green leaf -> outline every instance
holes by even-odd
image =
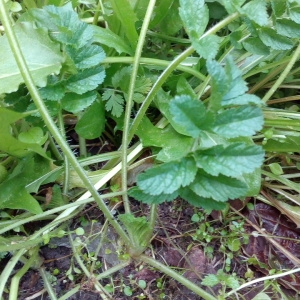
[[[240,287],[240,285],[238,279],[237,279],[232,276],[227,276],[225,280],[226,285],[232,289],[236,289]]]
[[[187,188],[184,188],[180,189],[179,194],[182,198],[192,205],[196,207],[200,207],[207,210],[222,210],[226,207],[226,203],[222,202],[218,202],[214,200],[211,198],[205,198],[200,196],[195,193],[190,189],[186,187]]]
[[[285,136],[284,138],[278,139],[268,139],[266,143],[262,146],[266,151],[273,152],[285,152],[283,153],[290,152],[298,152],[299,150],[300,140],[300,136]]]
[[[197,170],[194,160],[191,158],[184,158],[180,161],[174,161],[162,164],[147,170],[143,174],[138,175],[137,182],[138,187],[146,194],[155,195],[159,195],[163,193],[167,194],[171,194],[177,190],[182,186],[186,186],[194,180]]]
[[[294,44],[290,39],[279,34],[274,30],[270,28],[261,28],[259,32],[259,36],[261,40],[265,45],[270,47],[275,50],[287,50],[291,49],[294,45]]]
[[[160,1],[156,7],[155,7],[153,15],[153,19],[151,20],[150,25],[149,27],[152,28],[158,25],[167,15],[173,4],[174,0],[163,0],[165,1]]]
[[[94,101],[94,102],[85,112],[81,117],[75,127],[75,131],[82,137],[86,139],[93,139],[101,136],[105,126],[105,113],[104,104],[101,100],[99,101]]]
[[[59,46],[51,41],[47,33],[44,29],[35,29],[32,24],[26,22],[15,25],[13,28],[16,34],[19,44],[32,77],[36,85],[41,86],[45,86],[47,82],[47,76],[54,73],[56,74],[60,71],[61,65],[64,59],[60,51]],[[0,36],[0,57],[5,58],[0,60],[0,94],[5,93],[9,93],[17,90],[19,85],[24,82],[23,78],[20,72],[8,42],[6,35]]]
[[[235,105],[240,105],[255,104],[261,106],[263,103],[261,99],[255,95],[251,94],[244,94],[239,96],[238,96],[235,98],[228,99],[224,100],[222,100],[222,103],[221,103],[223,107]]]
[[[194,39],[198,39],[204,32],[208,23],[209,19],[209,12],[204,0],[179,0],[180,5],[179,12],[180,17],[184,24],[184,26],[190,38]]]
[[[197,96],[193,89],[187,80],[184,76],[180,76],[179,80],[177,82],[176,90],[178,95],[186,95],[192,98],[193,99],[197,99]]]
[[[94,31],[94,36],[93,40],[98,43],[105,45],[111,48],[114,48],[119,54],[124,53],[128,54],[132,56],[133,56],[134,53],[131,48],[130,45],[128,45],[124,39],[123,39],[118,35],[112,32],[110,29],[97,26],[92,26],[92,27]]]
[[[262,41],[258,38],[254,37],[250,37],[243,41],[243,45],[246,50],[251,53],[259,55],[268,55],[270,52],[268,47],[262,43]]]
[[[104,60],[105,56],[105,54],[103,50],[100,46],[96,45],[92,45],[86,46],[83,47],[78,49],[73,47],[70,45],[66,47],[66,51],[73,61],[77,69],[84,69],[94,67],[96,66]]]
[[[205,198],[211,198],[215,200],[224,202],[230,199],[235,199],[244,196],[247,191],[247,185],[243,182],[234,178],[227,177],[223,175],[215,176],[210,175],[200,171],[197,172],[194,182],[188,187],[198,195]]]
[[[133,49],[136,47],[138,39],[138,34],[135,27],[135,22],[138,20],[128,0],[109,0],[112,6],[113,10],[117,17],[120,21],[122,25],[122,29],[124,30],[127,37],[130,42]]]
[[[299,24],[300,24],[300,7],[296,5],[297,6],[290,7],[289,10],[289,15],[292,20]]]
[[[202,285],[212,287],[218,284],[219,283],[219,279],[218,279],[217,275],[211,274],[205,276],[201,283]]]
[[[116,91],[113,90],[107,90],[103,93],[102,97],[103,101],[107,101],[105,105],[105,108],[107,111],[111,111],[112,115],[118,117],[120,117],[122,114],[124,110],[124,98],[120,95],[114,92]]]
[[[133,198],[142,202],[146,204],[160,204],[167,201],[171,201],[177,198],[178,196],[178,192],[176,191],[170,194],[166,194],[162,193],[159,195],[152,195],[144,193],[144,192],[137,187],[133,187],[128,191],[128,195]]]
[[[246,193],[245,196],[250,197],[257,196],[259,193],[261,189],[261,168],[259,167],[253,172],[248,174],[244,174],[238,178],[240,179],[244,182],[245,182],[248,188]]]
[[[70,77],[66,82],[66,86],[70,91],[78,94],[82,94],[95,89],[102,83],[105,77],[105,72],[102,66],[98,66],[91,68],[82,70],[81,72],[77,74]]]
[[[219,49],[219,45],[221,41],[221,38],[215,35],[210,35],[198,40],[200,39],[192,39],[192,45],[195,49],[197,53],[201,56],[206,59],[210,59],[214,58],[217,54]]]
[[[299,34],[300,28],[300,24],[297,23],[289,19],[279,19],[277,20],[276,21],[276,28],[278,33],[285,36],[292,38],[300,38],[300,32]]]
[[[58,101],[62,99],[65,93],[65,90],[64,81],[60,81],[57,76],[52,75],[48,76],[47,84],[46,86],[39,89],[41,96],[44,99],[55,101]]]
[[[5,142],[0,143],[0,150],[13,156],[20,157],[25,156],[31,152],[35,152],[46,158],[48,158],[45,152],[38,143],[32,143],[24,142],[20,141],[12,136],[11,131],[11,127],[10,125],[21,119],[25,117],[26,115],[9,110],[5,108],[0,108],[0,140]]]
[[[264,0],[252,0],[244,5],[242,9],[243,13],[251,20],[261,26],[269,25],[268,24],[268,17],[266,1]]]
[[[216,176],[220,174],[233,177],[238,177],[245,173],[249,173],[253,172],[256,168],[260,167],[264,159],[264,152],[260,146],[254,145],[248,145],[241,143],[233,143],[226,147],[222,145],[218,145],[214,147],[204,150],[199,150],[194,153],[194,157],[198,168],[202,168],[209,174]]]
[[[48,137],[47,135],[44,135],[43,130],[39,127],[33,127],[28,130],[29,131],[24,131],[19,134],[18,136],[18,140],[24,143],[34,144],[43,145],[46,141]]]
[[[206,116],[206,110],[204,105],[201,101],[195,100],[188,96],[183,95],[181,96],[177,96],[170,101],[170,112],[173,117],[173,122],[177,125],[175,128],[179,133],[196,138],[204,128],[206,128],[208,124]]]
[[[241,249],[241,243],[240,239],[236,237],[231,237],[233,238],[229,238],[227,242],[227,246],[230,251],[235,252]]]
[[[242,106],[240,107],[228,109],[218,115],[212,130],[216,133],[224,137],[231,138],[242,136],[249,136],[253,135],[257,131],[261,129],[263,125],[263,115],[261,109],[257,107],[247,106]]]
[[[287,3],[286,1],[278,0],[270,0],[271,4],[272,10],[276,17],[281,17],[284,13],[286,10]]]
[[[97,93],[95,91],[91,91],[80,95],[75,93],[66,93],[64,97],[61,100],[61,104],[63,109],[69,112],[71,112],[75,114],[81,112],[93,103],[97,97]]]

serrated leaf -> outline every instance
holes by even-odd
[[[180,76],[179,80],[177,82],[176,90],[178,95],[186,95],[192,98],[193,99],[197,99],[197,96],[193,89],[187,80],[184,76]]]
[[[93,40],[98,43],[103,44],[111,48],[114,48],[119,54],[124,53],[131,55],[135,54],[134,53],[131,48],[126,42],[126,41],[116,34],[107,28],[103,28],[98,26],[92,26],[92,27],[94,31],[94,36]]]
[[[120,95],[116,93],[112,90],[107,90],[102,94],[103,101],[107,101],[105,105],[105,109],[108,111],[111,111],[112,115],[118,117],[120,117],[122,114],[124,110],[124,98]]]
[[[209,17],[209,12],[204,0],[179,0],[180,5],[179,12],[180,17],[184,24],[185,29],[191,38],[198,39],[202,35],[205,30],[208,23]]]
[[[262,42],[259,38],[254,37],[250,37],[243,41],[243,45],[246,50],[251,53],[259,55],[268,55],[270,52],[268,47],[264,44]]]
[[[132,67],[130,66],[126,67],[125,67],[120,70],[116,72],[112,78],[112,84],[114,88],[118,88],[119,87],[125,92],[129,91],[128,90],[129,83],[130,79],[130,75],[132,71]]]
[[[219,49],[219,45],[221,41],[221,38],[215,35],[210,35],[198,40],[200,39],[192,39],[192,45],[195,49],[197,53],[201,56],[206,59],[210,59],[214,58],[217,54]]]
[[[248,188],[246,193],[245,196],[250,197],[257,196],[259,193],[261,189],[261,179],[262,181],[261,172],[261,168],[257,168],[255,171],[249,174],[244,174],[240,177],[238,178],[240,179],[244,182],[245,182]]]
[[[238,177],[245,173],[249,173],[253,172],[256,168],[260,167],[264,159],[264,152],[260,146],[254,145],[248,145],[241,143],[233,143],[226,147],[222,145],[218,145],[214,147],[204,150],[199,150],[194,153],[194,157],[198,168],[202,168],[209,174],[216,176],[220,174],[233,177]]]
[[[75,131],[82,137],[86,139],[93,139],[101,136],[105,126],[105,113],[104,104],[101,100],[99,101],[95,101],[84,113],[79,120],[75,127]]]
[[[211,198],[217,201],[225,202],[230,199],[235,199],[244,196],[247,191],[247,185],[239,180],[234,178],[227,177],[223,175],[213,176],[199,170],[193,183],[188,186],[193,191],[198,195],[205,198]]]
[[[214,200],[211,198],[207,198],[201,197],[195,193],[190,189],[186,187],[179,190],[179,194],[182,198],[195,207],[200,207],[207,210],[222,210],[226,207],[226,203],[222,202],[218,202]]]
[[[80,95],[75,93],[67,93],[61,100],[61,104],[63,109],[69,112],[75,113],[75,114],[80,112],[85,109],[93,103],[97,97],[97,93],[95,91],[91,91]]]
[[[104,60],[105,56],[105,54],[101,46],[95,45],[84,46],[84,47],[78,49],[73,47],[70,45],[66,47],[66,51],[73,61],[77,69],[84,69],[94,67],[96,66]]]
[[[268,24],[268,17],[266,1],[264,0],[254,0],[245,4],[242,8],[242,10],[247,17],[254,22],[261,26],[264,26]]]
[[[46,86],[39,89],[39,91],[41,95],[42,98],[45,99],[53,101],[57,101],[61,100],[65,93],[65,90],[64,81],[60,81],[57,76],[55,76],[51,75],[53,76],[48,76],[47,84]]]
[[[262,105],[263,103],[263,102],[260,98],[255,95],[251,94],[244,94],[235,98],[225,99],[227,100],[222,100],[222,102],[221,104],[223,107],[235,105],[244,105],[251,104]]]
[[[46,85],[47,81],[47,76],[54,73],[56,74],[60,71],[61,65],[64,59],[59,49],[59,46],[51,41],[47,33],[44,29],[35,29],[32,24],[23,22],[16,25],[13,28],[16,34],[19,44],[32,77],[36,85],[41,87]],[[0,57],[5,58],[0,60],[0,94],[5,93],[9,93],[17,90],[20,84],[24,82],[23,78],[20,72],[8,42],[6,35],[0,37]]]
[[[128,195],[133,198],[147,204],[160,204],[167,201],[171,201],[177,198],[178,196],[178,191],[176,191],[170,194],[166,194],[154,195],[147,194],[145,193],[137,187],[133,187],[128,191]]]
[[[261,40],[265,45],[270,47],[275,50],[287,50],[291,49],[294,45],[294,43],[288,38],[279,34],[274,30],[273,29],[264,27],[265,28],[261,28],[259,32],[259,36]]]
[[[66,82],[66,87],[71,91],[78,94],[82,94],[95,89],[102,83],[105,77],[105,72],[102,66],[98,66],[91,68],[82,70],[81,72],[75,75],[72,75]]]
[[[232,289],[238,289],[240,286],[238,279],[237,279],[232,276],[228,276],[225,281],[226,285]]]
[[[191,183],[194,179],[197,171],[196,165],[193,159],[189,158],[184,158],[180,161],[174,161],[162,164],[147,170],[143,174],[138,175],[137,182],[138,187],[146,194],[154,195],[167,194],[171,194],[177,190],[182,186],[186,186]]]
[[[247,0],[229,0],[231,1],[225,0],[227,1],[222,1],[223,4],[227,12],[230,14],[237,12],[240,12],[240,8],[244,3]]]
[[[202,285],[212,287],[218,284],[219,283],[219,279],[218,279],[217,275],[211,274],[205,276],[201,283]]]
[[[145,94],[149,92],[151,88],[152,84],[151,79],[143,76],[139,76],[136,80],[135,87],[134,91],[137,93]]]
[[[292,20],[299,24],[300,24],[300,7],[298,6],[293,6],[295,7],[290,7],[289,10],[289,15]]]
[[[177,96],[170,101],[170,112],[173,117],[173,122],[177,125],[175,129],[180,133],[185,135],[190,136],[195,138],[199,136],[200,132],[207,127],[206,108],[202,102],[191,98],[190,96],[183,95],[181,96]]]
[[[46,133],[46,135],[44,135],[43,130],[39,127],[33,127],[26,131],[22,131],[18,136],[18,140],[24,143],[31,143],[41,145],[43,145],[46,141],[48,137]]]
[[[240,107],[228,109],[218,115],[212,130],[216,133],[224,137],[231,138],[242,136],[250,136],[255,134],[255,132],[261,129],[263,125],[263,115],[261,109],[257,107],[247,106],[242,106]]]
[[[286,1],[278,0],[271,0],[271,5],[273,12],[277,18],[278,17],[279,17],[283,15],[286,10],[286,6],[287,2]]]
[[[276,28],[278,33],[288,37],[295,38],[300,38],[300,24],[297,23],[289,19],[280,19],[276,20]]]

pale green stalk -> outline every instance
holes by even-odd
[[[138,70],[143,47],[145,40],[146,35],[152,14],[155,6],[156,0],[150,0],[147,9],[144,20],[139,37],[138,43],[136,48],[130,81],[129,85],[128,96],[125,112],[125,117],[124,122],[122,144],[122,166],[123,164],[122,173],[122,191],[124,192],[123,197],[123,202],[126,213],[130,213],[130,207],[127,193],[125,193],[127,190],[127,158],[128,146],[131,140],[129,137],[129,132],[130,120],[131,112],[133,104],[133,100],[136,78],[138,74]]]
[[[284,70],[276,81],[266,94],[262,99],[265,102],[267,102],[270,98],[273,95],[284,80],[289,74],[296,61],[297,61],[300,55],[300,42],[299,44],[295,51],[294,51],[292,56],[289,62]]]
[[[51,284],[48,279],[48,277],[44,268],[43,267],[39,269],[39,272],[43,280],[43,282],[44,286],[47,291],[48,295],[49,296],[51,300],[57,300],[57,298],[54,290]]]
[[[41,115],[48,129],[64,153],[68,158],[70,163],[94,199],[105,216],[109,221],[126,244],[130,243],[128,236],[120,225],[115,219],[108,208],[103,201],[82,167],[80,165],[77,159],[60,133],[49,113],[35,85],[21,50],[17,39],[10,22],[8,13],[5,6],[4,0],[0,0],[0,18],[5,29],[7,38],[9,42],[12,51],[25,83],[33,100]]]

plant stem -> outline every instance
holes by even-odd
[[[55,294],[55,291],[54,291],[52,286],[48,279],[48,277],[44,268],[43,267],[39,269],[40,274],[43,280],[44,286],[46,288],[48,295],[49,296],[51,300],[57,300],[57,298]]]
[[[125,213],[130,213],[130,209],[127,192],[126,194],[127,188],[127,149],[131,138],[129,138],[129,131],[131,111],[133,104],[133,98],[135,86],[136,78],[137,77],[140,60],[141,55],[146,35],[152,14],[155,6],[156,0],[150,0],[147,9],[144,20],[139,37],[137,47],[135,53],[131,76],[129,85],[128,96],[125,112],[125,117],[124,122],[122,144],[122,191],[124,192],[123,197],[123,202],[125,210]]]
[[[295,51],[294,51],[292,56],[284,71],[281,74],[277,80],[262,99],[265,102],[267,102],[270,98],[276,91],[281,84],[288,75],[293,66],[298,59],[300,54],[300,42],[299,44]]]
[[[194,47],[190,46],[173,60],[159,77],[152,87],[145,99],[138,112],[130,128],[129,135],[128,139],[131,140],[137,129],[140,123],[153,99],[170,74],[178,67],[178,65],[194,52]],[[223,20],[204,33],[200,39],[202,39],[207,36],[215,33],[239,17],[241,15],[238,13],[234,13]]]
[[[108,208],[102,200],[94,186],[77,160],[69,146],[61,135],[50,115],[35,85],[23,55],[9,19],[4,0],[0,0],[0,17],[6,32],[6,35],[12,51],[25,83],[33,100],[41,115],[48,129],[64,153],[68,158],[70,163],[86,187],[89,191],[107,219],[108,219],[116,231],[127,245],[130,243],[128,236],[120,225],[115,219]]]
[[[179,274],[170,268],[161,263],[156,260],[144,255],[142,255],[138,258],[142,261],[156,268],[162,272],[170,276],[176,280],[201,297],[206,300],[216,300],[218,299],[208,293],[198,286],[184,277]]]

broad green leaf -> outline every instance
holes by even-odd
[[[100,101],[94,101],[94,102],[84,113],[79,120],[75,127],[75,131],[82,137],[86,139],[93,139],[101,136],[105,126],[105,113],[104,104],[101,99]]]
[[[144,193],[144,192],[137,187],[133,187],[128,191],[128,195],[133,198],[147,204],[160,204],[167,201],[171,201],[177,198],[178,196],[178,192],[176,191],[170,194],[165,194],[163,193],[159,195],[152,195]]]
[[[214,58],[217,54],[219,49],[219,45],[221,41],[221,38],[215,35],[210,35],[198,40],[200,39],[192,39],[192,45],[195,49],[197,53],[201,56],[206,59],[210,59]]]
[[[116,94],[114,90],[107,90],[103,93],[102,97],[103,101],[107,101],[105,105],[105,109],[108,111],[111,111],[112,115],[118,117],[120,117],[122,114],[124,110],[124,99],[120,94]]]
[[[239,180],[234,178],[227,177],[223,175],[213,176],[199,170],[193,183],[188,186],[193,191],[198,195],[205,198],[211,198],[217,201],[225,202],[230,199],[235,199],[244,196],[247,191],[247,185]]]
[[[240,105],[255,104],[261,106],[263,103],[261,99],[255,95],[246,93],[235,98],[225,99],[227,100],[222,100],[222,103],[221,103],[223,107],[235,105]]]
[[[245,173],[249,173],[253,172],[256,168],[260,167],[264,159],[264,152],[260,146],[254,145],[248,145],[241,143],[233,143],[226,147],[222,145],[218,145],[214,147],[204,150],[199,150],[194,153],[194,157],[198,168],[202,168],[209,174],[216,176],[220,174],[233,177],[238,177]]]
[[[178,96],[179,95],[186,95],[192,98],[193,99],[197,99],[197,96],[193,89],[187,80],[184,76],[181,76],[178,81],[177,84],[176,88]]]
[[[48,137],[47,135],[44,135],[43,130],[39,127],[33,127],[26,131],[22,131],[18,136],[18,140],[24,143],[28,143],[40,145],[43,145],[46,141]]]
[[[79,73],[71,76],[66,82],[66,87],[72,92],[79,94],[83,94],[89,91],[91,91],[97,88],[103,81],[105,77],[105,72],[102,66],[99,66],[83,70]]]
[[[58,77],[53,75],[49,76],[48,77],[47,84],[46,86],[39,89],[41,96],[44,100],[46,99],[48,100],[57,101],[61,100],[65,93],[65,90],[64,81],[60,81]]]
[[[131,48],[135,49],[138,39],[138,34],[135,27],[135,22],[138,20],[128,0],[108,0],[111,4],[113,9],[113,13],[116,14],[117,17],[120,21],[122,25],[122,28],[131,44]]]
[[[47,82],[47,76],[54,73],[56,74],[60,71],[61,65],[64,59],[61,53],[58,45],[51,41],[47,33],[44,29],[35,29],[32,24],[23,22],[16,25],[13,28],[15,32],[23,54],[32,77],[36,85],[41,86],[45,86]],[[0,36],[0,57],[5,58],[0,60],[0,94],[5,93],[9,93],[17,90],[20,84],[24,82],[8,42],[6,35]]]
[[[259,167],[253,172],[248,174],[244,174],[238,178],[240,179],[244,182],[245,182],[248,188],[246,193],[245,196],[250,197],[257,196],[259,193],[261,189],[261,178],[262,180],[261,172],[261,168]]]
[[[279,17],[283,15],[286,10],[287,3],[286,1],[278,0],[270,0],[271,4],[272,10],[276,17]]]
[[[285,36],[292,38],[300,38],[300,24],[297,23],[289,19],[285,19],[280,19],[276,20],[276,28],[278,33]]]
[[[273,29],[264,27],[265,28],[261,28],[259,32],[259,36],[262,42],[267,46],[271,47],[272,49],[279,50],[287,50],[291,49],[294,45],[294,43],[288,38],[279,34],[274,30]]]
[[[290,152],[298,152],[299,150],[300,140],[300,136],[285,136],[284,138],[280,139],[268,139],[266,143],[264,145],[263,143],[263,147],[266,151],[273,152],[285,152],[283,153]]]
[[[208,23],[209,19],[209,12],[204,0],[179,0],[180,5],[179,12],[181,19],[188,34],[192,39],[198,39],[204,32]]]
[[[75,93],[66,93],[64,97],[61,100],[61,104],[63,109],[69,112],[71,112],[75,114],[80,112],[85,109],[93,103],[97,97],[97,93],[95,91],[91,91],[80,95]]]
[[[259,38],[254,37],[250,37],[243,41],[243,45],[246,50],[251,53],[259,55],[267,55],[270,53],[269,48],[264,44],[262,42]]]
[[[97,26],[93,26],[94,34],[93,40],[98,43],[105,45],[111,48],[114,48],[119,54],[124,53],[131,55],[133,55],[134,54],[131,48],[126,42],[124,39],[123,39],[118,35],[112,32],[110,29]]]
[[[247,17],[254,22],[261,26],[264,26],[268,24],[268,15],[267,11],[266,2],[265,0],[252,0],[244,5],[242,9],[242,10]]]
[[[104,60],[105,56],[105,54],[103,50],[100,46],[96,45],[92,45],[86,46],[83,47],[78,49],[73,47],[70,45],[66,47],[66,51],[73,61],[77,69],[84,69],[94,67],[96,66]]]
[[[181,96],[177,96],[170,101],[170,112],[173,117],[173,122],[177,125],[175,128],[179,133],[196,138],[198,137],[202,129],[207,127],[208,124],[206,116],[206,110],[204,104],[200,101],[192,99],[190,96],[183,95]]]
[[[250,136],[255,134],[255,132],[261,129],[263,125],[263,115],[261,109],[257,107],[247,106],[242,106],[240,107],[228,109],[220,113],[216,118],[216,120],[212,130],[216,133],[224,137],[231,138],[242,136]]]
[[[179,192],[180,197],[181,197],[185,200],[192,205],[196,207],[200,207],[207,210],[221,210],[225,208],[226,207],[226,203],[222,202],[218,202],[210,198],[205,198],[198,195],[188,188],[181,188]]]
[[[180,188],[188,185],[194,180],[197,170],[194,160],[190,158],[184,158],[180,161],[174,161],[166,163],[159,165],[147,170],[143,174],[138,175],[137,182],[138,187],[145,193],[150,195],[171,194]]]
[[[291,7],[289,9],[289,15],[292,20],[299,24],[300,24],[300,7],[296,5],[297,6]]]
[[[0,108],[0,140],[2,141],[0,144],[0,150],[13,156],[20,157],[25,156],[31,152],[35,152],[46,158],[48,158],[45,152],[39,144],[39,143],[26,143],[19,140],[12,136],[11,131],[11,124],[12,124],[26,116],[25,114],[15,112],[11,110],[4,108]]]

